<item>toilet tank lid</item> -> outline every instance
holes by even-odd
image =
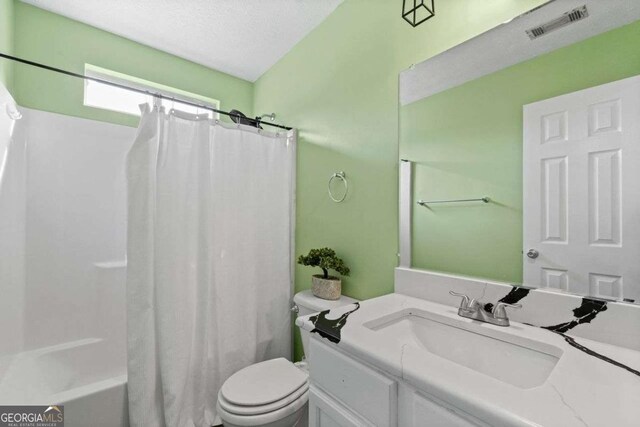
[[[350,297],[342,295],[338,300],[327,300],[316,297],[312,293],[310,289],[296,293],[294,296],[294,302],[299,306],[307,308],[313,312],[328,310],[350,304],[359,301]]]

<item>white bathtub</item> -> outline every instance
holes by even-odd
[[[115,345],[111,345],[104,339],[90,338],[0,357],[0,405],[42,405],[63,404],[65,412],[65,427],[113,427],[128,426],[126,362],[123,349]]]
[[[97,427],[128,427],[127,378],[125,374],[120,376],[100,381],[60,393],[52,397],[53,401],[64,405],[66,427],[84,427],[88,426]]]

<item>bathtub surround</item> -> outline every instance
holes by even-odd
[[[0,354],[18,352],[23,350],[24,332],[24,320],[23,311],[24,307],[25,263],[25,229],[26,195],[24,190],[25,180],[25,147],[23,141],[16,141],[13,135],[19,116],[11,116],[5,112],[16,108],[14,100],[4,85],[0,84],[0,281],[3,285],[4,297],[0,302],[0,320],[5,324],[12,324],[14,328],[4,328],[0,333],[0,339],[3,345],[0,349]]]
[[[14,273],[12,281],[3,275],[4,291],[7,297],[0,302],[0,311],[5,317],[14,312],[15,317],[3,319],[15,327],[2,329],[2,354],[8,354],[48,347],[92,337],[105,337],[111,319],[124,318],[124,300],[116,292],[124,290],[123,278],[114,275],[100,279],[94,263],[120,261],[125,260],[125,215],[124,158],[136,132],[131,128],[65,116],[19,107],[23,117],[16,122],[6,167],[1,178],[3,188],[0,192],[2,215],[9,215],[11,227],[2,228],[12,234],[10,239],[2,239],[6,246],[2,259],[15,259],[10,268],[2,269],[2,275]],[[124,363],[124,330],[120,330],[111,345],[115,354]],[[113,294],[102,294],[104,307],[109,309],[102,319],[95,303],[101,292],[109,292]],[[101,289],[105,279],[108,289]]]
[[[0,312],[3,324],[12,326],[0,330],[2,379],[0,383],[0,401],[4,404],[50,404],[54,402],[65,405],[67,426],[85,427],[83,420],[97,418],[96,426],[128,425],[126,385],[125,286],[125,208],[124,159],[136,132],[133,128],[17,107],[23,117],[14,122],[11,134],[5,131],[7,98],[0,99],[0,240],[0,278],[4,296],[0,302]]]
[[[235,372],[254,363],[291,355],[291,320],[289,305],[292,297],[293,227],[295,181],[295,131],[271,132],[244,125],[229,124],[199,116],[145,106],[136,138],[127,158],[128,205],[127,284],[127,320],[130,423],[134,426],[201,426],[214,424],[218,393],[224,381]]]

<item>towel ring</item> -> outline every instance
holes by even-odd
[[[340,171],[335,173],[330,176],[328,183],[328,194],[332,201],[336,203],[340,203],[344,201],[347,195],[348,191],[348,183],[344,172]],[[341,198],[336,198],[333,193],[331,187],[332,181],[335,179],[340,179],[344,184],[345,189],[344,193]]]

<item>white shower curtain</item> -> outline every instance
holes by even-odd
[[[202,117],[144,107],[136,140],[127,158],[128,192],[128,253],[127,282],[129,407],[132,426],[209,426],[214,422],[217,394],[224,380],[239,369],[261,360],[290,356],[291,332],[290,304],[292,276],[292,226],[296,142],[294,132],[273,133],[243,126],[223,124]]]

